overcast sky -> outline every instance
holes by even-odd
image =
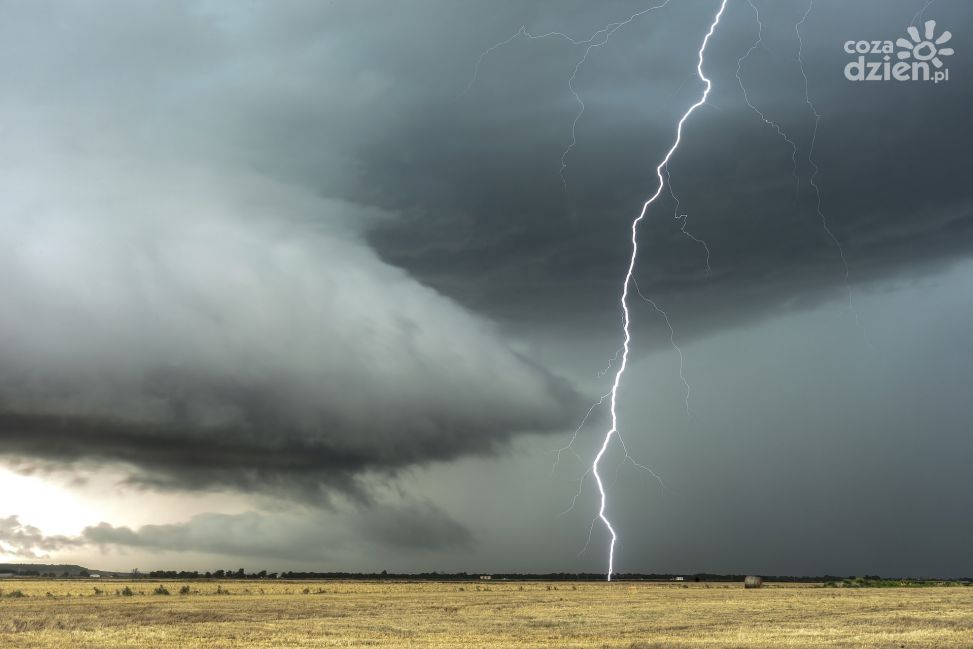
[[[0,266],[5,296],[0,323],[0,560],[80,563],[102,569],[219,568],[394,571],[605,571],[607,541],[589,465],[609,424],[604,405],[585,413],[611,387],[622,337],[619,297],[630,251],[630,223],[659,185],[654,170],[674,140],[677,121],[702,92],[695,57],[720,1],[543,1],[131,2],[0,2],[0,164]],[[965,49],[973,8],[961,0],[730,1],[705,51],[709,100],[690,116],[668,169],[671,180],[640,226],[631,306],[632,353],[618,396],[619,434],[603,461],[619,571],[973,576],[972,439],[973,197],[968,180],[973,66]],[[930,20],[951,33],[947,81],[846,80],[845,41],[895,41]]]

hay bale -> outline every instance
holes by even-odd
[[[762,577],[751,575],[746,576],[744,584],[746,589],[759,588],[763,585],[763,581]]]

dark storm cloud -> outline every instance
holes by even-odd
[[[458,99],[445,95],[404,114],[367,152],[368,186],[384,188],[377,204],[411,206],[404,218],[380,224],[370,237],[382,255],[466,303],[514,323],[572,321],[583,330],[594,313],[615,319],[618,282],[626,260],[629,222],[655,187],[653,168],[672,138],[677,115],[701,92],[694,75],[695,53],[714,3],[675,3],[619,31],[608,46],[593,51],[575,83],[587,106],[577,128],[578,143],[567,158],[567,191],[563,193],[557,173],[577,107],[565,83],[581,50],[556,41],[517,40],[486,57],[472,90]],[[784,309],[807,307],[827,297],[841,297],[845,273],[841,258],[816,212],[808,160],[813,123],[796,60],[795,24],[806,9],[806,3],[759,3],[765,24],[763,44],[746,61],[741,74],[756,106],[784,127],[798,145],[799,192],[792,177],[791,148],[745,104],[735,74],[738,60],[754,42],[757,24],[747,2],[731,3],[711,45],[705,71],[715,82],[710,104],[693,115],[670,171],[682,213],[689,213],[688,230],[709,243],[713,273],[705,274],[705,251],[681,232],[667,195],[641,227],[642,258],[637,269],[640,286],[675,312],[683,336]],[[845,40],[897,38],[916,12],[915,2],[872,4],[818,2],[802,30],[810,94],[822,116],[815,149],[823,211],[849,262],[852,282],[866,283],[891,273],[929,272],[968,254],[973,240],[973,202],[963,177],[969,145],[970,59],[960,52],[948,61],[952,76],[949,83],[850,82],[843,77]],[[550,12],[533,31],[556,27],[582,35],[640,5],[626,4],[578,12]],[[928,11],[961,42],[961,27],[970,21],[967,5],[943,2]],[[513,33],[520,17],[511,15],[506,30],[495,27],[479,37],[484,47]]]
[[[85,460],[120,461],[140,468],[139,481],[185,488],[209,486],[312,486],[317,482],[353,489],[355,476],[371,470],[388,473],[409,465],[498,450],[513,434],[555,430],[568,423],[575,396],[568,385],[510,348],[489,325],[377,259],[354,237],[303,223],[279,200],[275,219],[247,216],[254,207],[245,200],[232,207],[211,201],[210,190],[225,195],[234,190],[212,177],[199,192],[182,185],[178,198],[156,195],[144,184],[133,194],[112,189],[107,200],[122,202],[106,218],[100,198],[73,191],[69,178],[61,176],[59,193],[33,193],[25,184],[11,188],[11,194],[36,205],[32,219],[16,222],[17,210],[9,209],[3,266],[9,310],[1,323],[0,447],[6,454],[62,461]],[[320,203],[315,215],[354,208]],[[157,209],[167,217],[162,223],[144,214]]]
[[[484,58],[475,84],[466,92],[478,54],[526,25],[536,34],[558,29],[579,38],[651,5],[633,2],[362,3],[302,3],[244,8],[232,4],[102,5],[113,18],[101,26],[90,9],[33,11],[6,40],[31,64],[10,71],[33,107],[69,105],[73,140],[96,134],[99,148],[138,146],[138,154],[239,165],[308,191],[390,211],[394,217],[359,223],[381,257],[476,310],[518,324],[570,320],[584,329],[592,317],[615,317],[614,296],[627,251],[627,224],[654,187],[653,166],[670,142],[676,118],[701,90],[694,71],[696,49],[717,2],[672,2],[617,31],[608,45],[593,50],[574,84],[587,103],[562,186],[557,173],[577,107],[566,82],[582,50],[561,40],[515,40]],[[798,142],[800,190],[793,188],[789,147],[745,105],[735,74],[738,60],[755,41],[758,26],[747,2],[730,2],[711,47],[706,69],[715,84],[709,105],[694,114],[671,169],[690,231],[709,242],[714,273],[706,276],[702,248],[681,233],[668,197],[643,225],[639,285],[675,309],[683,334],[839,295],[845,269],[815,210],[807,159],[813,122],[797,66],[795,25],[806,3],[758,3],[765,25],[762,47],[754,51],[741,72],[754,102]],[[845,40],[898,38],[921,3],[904,0],[880,4],[818,1],[803,28],[810,93],[823,117],[816,145],[825,215],[850,260],[852,282],[935,268],[969,252],[972,202],[962,177],[968,146],[969,58],[962,53],[962,30],[971,10],[960,2],[937,2],[928,13],[956,33],[950,83],[852,83],[843,78]],[[104,122],[126,126],[105,138]],[[52,38],[56,28],[56,49],[32,31]]]
[[[322,106],[322,124],[361,109],[383,90],[382,76],[351,71],[350,84],[324,88],[289,72],[337,74],[330,58],[345,36],[333,25],[298,34],[295,44],[258,16],[207,13],[199,4],[136,5],[109,2],[96,6],[65,3],[6,6],[1,67],[8,88],[1,106],[6,139],[0,220],[0,268],[6,285],[0,331],[0,453],[45,462],[117,462],[133,467],[133,481],[178,488],[222,486],[295,490],[319,499],[318,484],[364,493],[357,478],[470,454],[494,453],[517,434],[558,430],[571,421],[576,396],[569,386],[507,343],[493,325],[380,260],[362,239],[365,227],[395,214],[324,196],[274,168],[276,149],[258,166],[263,136],[301,119],[288,113],[293,106]],[[297,21],[310,8],[293,5],[288,16]],[[329,125],[336,138],[348,125]]]
[[[694,55],[716,2],[674,2],[633,22],[592,53],[575,84],[587,101],[562,189],[557,169],[577,107],[566,84],[580,51],[566,43],[517,40],[486,57],[474,86],[466,92],[478,54],[526,24],[536,33],[559,29],[580,37],[647,6],[643,3],[538,2],[398,3],[371,0],[345,3],[6,3],[0,23],[1,126],[5,143],[0,214],[0,267],[6,292],[0,327],[0,453],[43,460],[124,462],[136,468],[133,480],[163,486],[279,487],[314,494],[319,483],[355,490],[359,476],[500,449],[517,433],[555,431],[576,420],[572,390],[505,340],[480,314],[523,328],[578,327],[617,318],[617,284],[627,256],[629,221],[654,188],[653,167],[671,140],[677,116],[698,95]],[[642,228],[639,286],[669,308],[683,337],[728,323],[816,303],[841,287],[845,270],[815,211],[807,160],[811,123],[796,65],[793,26],[804,3],[760,3],[768,28],[743,73],[755,102],[799,143],[800,192],[791,179],[790,148],[745,105],[733,72],[757,34],[748,3],[732,1],[711,46],[706,71],[715,83],[710,104],[694,115],[670,171],[691,231],[710,245],[713,274],[706,276],[702,248],[681,233],[667,197]],[[818,3],[804,30],[810,89],[823,118],[816,148],[825,212],[850,261],[853,282],[936,268],[970,252],[972,203],[963,174],[968,153],[970,66],[961,44],[970,9],[960,2],[934,4],[936,17],[957,36],[947,84],[854,84],[842,78],[845,39],[898,38],[919,3]]]

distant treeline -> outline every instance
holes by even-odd
[[[271,579],[298,580],[425,581],[479,581],[484,578],[496,581],[605,581],[605,573],[465,573],[448,573],[432,572],[414,573],[304,572],[289,571],[277,573],[265,571],[249,573],[239,569],[207,572],[189,571],[153,571],[145,573],[134,572],[129,577],[154,579],[235,579],[248,580]],[[648,573],[615,573],[612,580],[623,581],[671,581],[692,582],[743,582],[747,575],[702,573],[693,575]],[[876,576],[845,577],[832,575],[816,576],[763,576],[765,582],[804,583],[846,583],[854,580],[856,584],[863,582],[872,583],[884,583],[912,581],[923,581],[909,578],[883,578]],[[973,581],[973,578],[948,579],[948,581]]]
[[[909,587],[913,588],[920,587],[959,586],[973,586],[973,580],[969,579],[940,580],[936,579],[929,580],[917,579],[885,579],[874,576],[848,578],[841,580],[828,580],[823,582],[824,587],[843,588],[888,588]]]
[[[188,580],[211,579],[232,579],[249,580],[272,579],[298,580],[427,581],[478,581],[482,579],[516,581],[605,581],[606,573],[474,573],[460,572],[454,573],[438,572],[406,573],[321,572],[301,571],[271,572],[265,570],[246,572],[243,568],[208,571],[188,571],[160,570],[145,572],[94,571],[78,566],[57,566],[0,564],[0,574],[23,577],[65,578],[70,577],[89,578],[93,576],[131,578]],[[973,577],[967,577],[932,580],[912,577],[848,576],[825,575],[815,576],[759,575],[767,582],[802,583],[820,583],[839,585],[869,586],[898,584],[902,582],[931,582],[936,581],[973,582]],[[612,580],[627,581],[733,582],[742,582],[747,575],[706,573],[686,574],[658,573],[615,573]]]

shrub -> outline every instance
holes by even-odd
[[[129,597],[134,596],[134,592],[132,590],[129,586],[125,586],[125,588],[120,591],[120,595]]]
[[[6,597],[11,598],[21,598],[28,597],[20,590],[14,590],[7,594]]]
[[[170,595],[169,590],[165,588],[165,586],[160,584],[153,592],[156,595],[162,595],[166,596]]]
[[[181,595],[188,595],[192,592],[189,585],[184,585],[180,588],[179,593]]]

